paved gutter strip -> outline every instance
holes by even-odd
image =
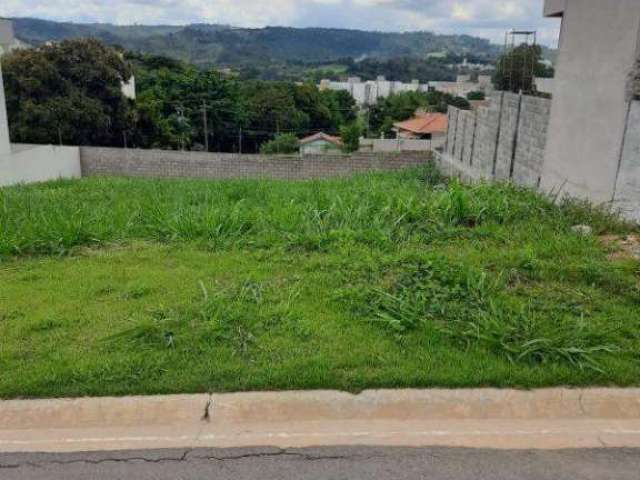
[[[640,389],[551,389],[528,392],[521,391],[480,389],[476,390],[396,390],[366,391],[359,395],[328,391],[157,396],[143,397],[0,401],[0,452],[67,452],[129,449],[268,446],[282,448],[336,445],[406,446],[410,447],[445,446],[482,448],[535,449],[626,447],[640,447]]]

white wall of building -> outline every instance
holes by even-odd
[[[132,76],[127,82],[123,82],[122,87],[122,92],[125,97],[131,100],[136,100],[136,83],[135,76]]]
[[[0,155],[0,187],[18,184],[41,182],[65,178],[81,178],[80,152],[78,147],[68,147],[25,145],[13,145],[12,153]]]
[[[305,155],[326,154],[331,154],[340,153],[341,149],[333,143],[322,139],[317,140],[301,145],[300,150],[301,154]]]
[[[7,155],[11,153],[8,122],[5,97],[4,91],[4,87],[2,79],[2,70],[0,65],[0,155]]]
[[[386,98],[394,94],[406,92],[427,92],[431,89],[457,96],[465,97],[471,92],[479,90],[489,94],[493,88],[490,76],[484,75],[479,76],[478,82],[472,82],[469,75],[461,75],[456,82],[433,81],[426,83],[421,83],[416,80],[410,83],[389,81],[381,77],[374,81],[363,82],[357,77],[350,78],[348,82],[335,82],[323,79],[318,87],[322,90],[348,91],[359,106],[370,105],[375,105],[380,98]]]

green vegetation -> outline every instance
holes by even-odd
[[[485,100],[486,97],[485,92],[479,91],[474,91],[467,94],[467,100],[472,101],[480,101]]]
[[[292,154],[298,152],[300,143],[297,137],[292,134],[281,134],[276,136],[273,140],[267,142],[261,145],[261,154]]]
[[[462,109],[469,109],[470,105],[468,101],[461,97],[455,97],[449,94],[434,91],[429,93],[417,92],[404,92],[392,95],[384,99],[382,99],[375,105],[370,108],[369,117],[369,128],[371,136],[377,137],[381,134],[388,136],[393,134],[393,126],[395,122],[402,121],[412,118],[418,109],[421,109],[428,112],[435,112],[446,113],[450,104]]]
[[[116,51],[95,40],[76,40],[36,49],[18,50],[2,59],[7,104],[12,140],[18,143],[58,143],[62,141],[78,145],[91,144],[101,145],[122,144],[123,136],[133,121],[133,111],[121,92],[121,84],[132,76],[131,68],[121,59]]]
[[[635,260],[611,261],[597,237],[573,233],[571,225],[587,223],[599,232],[627,233],[631,230],[612,217],[583,205],[568,203],[558,206],[529,191],[506,185],[463,186],[456,182],[446,184],[433,169],[366,175],[348,179],[308,182],[91,179],[0,189],[0,398],[279,389],[337,388],[352,391],[374,387],[537,387],[557,385],[640,385],[640,266]]]
[[[343,145],[343,151],[346,153],[350,153],[357,152],[360,147],[360,139],[363,135],[364,131],[363,127],[360,122],[356,121],[349,125],[342,127],[341,132],[341,138]]]
[[[472,52],[474,57],[495,60],[501,48],[485,39],[463,35],[439,35],[429,32],[390,33],[337,29],[307,28],[303,29],[274,27],[254,29],[246,28],[232,28],[228,26],[199,24],[180,27],[170,26],[121,26],[106,24],[86,24],[64,23],[36,19],[25,18],[13,20],[18,38],[37,46],[49,40],[57,40],[93,37],[111,45],[119,45],[130,51],[167,56],[196,65],[204,69],[215,67],[231,67],[246,73],[250,76],[267,80],[295,80],[281,76],[291,71],[297,74],[302,63],[333,62],[338,59],[367,57],[388,58],[403,56],[423,58],[430,52],[443,52],[461,57]]]
[[[94,40],[71,40],[36,49],[18,51],[3,58],[9,120],[13,140],[17,142],[174,149],[224,151],[257,153],[264,142],[271,140],[276,133],[282,132],[301,137],[320,131],[337,134],[342,126],[354,121],[356,117],[355,102],[347,92],[321,91],[314,85],[279,82],[243,81],[216,71],[206,71],[169,58],[129,53],[125,55]],[[135,101],[126,100],[121,91],[121,84],[130,78],[132,73],[136,74],[137,96]]]
[[[553,69],[546,66],[543,62],[543,49],[538,45],[529,45],[523,44],[504,54],[498,60],[493,80],[496,89],[506,91],[517,93],[521,91],[526,94],[535,93],[534,78],[542,78],[553,77],[554,73]]]

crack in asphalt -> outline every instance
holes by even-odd
[[[358,455],[314,455],[286,450],[282,449],[274,452],[257,452],[238,455],[226,456],[210,456],[202,457],[210,460],[223,461],[232,461],[256,458],[263,458],[285,456],[298,458],[305,461],[343,460],[354,459],[360,460],[373,458],[376,456],[370,456],[366,457]]]
[[[112,457],[96,459],[82,458],[67,460],[57,460],[53,459],[40,462],[27,462],[15,464],[0,464],[0,469],[16,469],[24,467],[40,468],[50,465],[57,465],[66,466],[76,464],[82,464],[97,465],[107,463],[118,463],[139,462],[150,463],[183,462],[188,460],[227,461],[240,461],[250,459],[256,459],[274,457],[289,457],[311,462],[318,461],[353,460],[367,460],[386,457],[382,454],[366,455],[316,455],[309,453],[297,452],[289,450],[281,449],[274,451],[251,452],[237,455],[191,455],[194,449],[187,449],[181,456],[171,457],[148,458],[143,456],[129,457]]]
[[[105,463],[119,463],[136,462],[153,463],[176,462],[182,462],[187,461],[192,449],[188,449],[179,457],[162,457],[158,458],[136,457],[113,458],[87,459],[57,460],[47,460],[43,462],[26,462],[18,464],[0,464],[0,469],[12,469],[24,467],[30,467],[39,468],[48,465],[63,465],[84,464],[97,465]]]

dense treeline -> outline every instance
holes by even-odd
[[[457,73],[457,71],[449,67],[444,59],[426,59],[411,57],[400,57],[389,59],[379,59],[371,58],[365,59],[359,62],[354,62],[349,65],[348,71],[351,76],[358,76],[367,80],[375,79],[377,76],[382,75],[391,80],[405,82],[410,82],[416,78],[422,82],[429,81],[455,81]]]
[[[356,120],[357,111],[353,100],[347,92],[319,91],[316,85],[257,81],[246,82],[214,70],[204,70],[169,58],[137,54],[123,54],[95,40],[80,39],[13,53],[3,58],[8,110],[12,140],[16,142],[76,144],[80,145],[133,146],[142,148],[203,149],[207,144],[210,150],[257,152],[261,144],[273,138],[280,132],[302,136],[322,130],[328,133],[338,133],[341,127]],[[121,91],[122,84],[134,74],[137,78],[137,97],[135,101],[126,100]]]

